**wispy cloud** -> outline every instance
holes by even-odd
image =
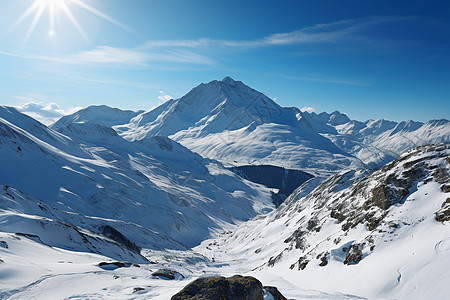
[[[306,112],[310,113],[315,112],[315,109],[312,107],[306,106],[301,109],[302,112]]]
[[[50,56],[35,54],[16,53],[5,51],[0,51],[0,54],[8,56],[27,59],[53,62],[58,63],[82,65],[92,65],[108,67],[113,67],[152,68],[152,63],[186,64],[205,65],[214,65],[215,61],[203,55],[183,49],[169,49],[157,52],[152,52],[134,49],[120,48],[105,46],[99,46],[93,49],[80,52],[76,54],[70,55]]]
[[[328,83],[341,84],[359,86],[370,86],[372,85],[368,82],[363,81],[359,80],[344,78],[336,78],[316,77],[306,77],[298,76],[300,77],[292,76],[280,76],[280,77],[293,80],[306,81],[317,82]]]
[[[17,109],[22,112],[38,120],[44,124],[49,125],[55,122],[61,117],[75,112],[81,109],[81,107],[76,107],[66,110],[62,109],[58,104],[54,103],[50,103],[38,102],[35,98],[20,96],[14,98],[27,102],[22,105],[16,106]]]
[[[160,104],[161,104],[169,100],[173,99],[173,97],[165,93],[165,91],[159,91],[159,97],[158,95],[159,103]]]
[[[160,40],[148,41],[140,48],[144,49],[165,48],[194,48],[217,47],[248,48],[291,45],[313,43],[337,43],[351,40],[356,43],[370,43],[372,39],[364,35],[365,30],[387,23],[406,21],[414,19],[414,17],[386,16],[381,17],[376,17],[360,19],[352,19],[309,26],[289,32],[272,34],[258,39],[248,40],[229,40],[202,38],[198,39],[166,40]]]
[[[379,40],[368,33],[369,29],[394,22],[411,21],[414,17],[385,16],[360,19],[352,19],[304,27],[290,32],[271,34],[257,39],[239,40],[212,39],[208,38],[171,40],[152,40],[134,48],[122,48],[106,46],[99,46],[95,48],[68,55],[53,56],[22,54],[0,51],[0,54],[24,58],[35,59],[67,64],[82,64],[111,67],[154,68],[163,64],[167,69],[173,66],[188,65],[214,66],[219,64],[214,58],[220,49],[231,49],[246,51],[250,51],[255,48],[268,47],[278,47],[294,45],[319,44],[333,44],[344,45],[346,49],[354,49],[350,45],[361,45],[370,46],[371,49],[393,47],[401,45],[398,41]],[[360,85],[365,84],[351,81],[335,79],[325,79],[303,78],[302,80],[329,82]]]

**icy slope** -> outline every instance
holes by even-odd
[[[268,188],[244,180],[214,161],[206,160],[166,137],[151,137],[132,143],[124,140],[109,128],[97,124],[87,123],[81,124],[73,123],[61,129],[66,135],[54,131],[15,111],[9,114],[10,108],[1,108],[4,114],[8,114],[10,121],[0,118],[0,182],[13,187],[37,198],[61,212],[58,220],[98,233],[101,226],[110,225],[142,248],[156,249],[167,248],[181,249],[198,244],[212,233],[273,209]],[[41,213],[41,217],[53,218]]]
[[[450,144],[421,146],[403,154],[396,160],[370,175],[353,171],[347,171],[329,178],[308,194],[308,190],[316,186],[314,179],[301,187],[277,210],[265,217],[258,218],[243,224],[234,232],[221,239],[205,242],[196,249],[217,262],[233,265],[233,261],[246,261],[246,267],[250,274],[282,275],[286,279],[299,283],[303,288],[342,292],[372,298],[445,299],[450,297],[447,287],[450,274],[444,266],[450,264],[450,175]]]

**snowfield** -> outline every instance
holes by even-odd
[[[222,80],[199,85],[180,99],[170,100],[148,112],[123,111],[105,106],[92,106],[65,117],[48,127],[10,107],[0,106],[0,299],[168,299],[198,277],[243,275],[254,276],[264,285],[274,286],[289,299],[449,299],[450,261],[450,121],[437,119],[426,123],[407,121],[398,123],[386,120],[356,121],[339,112],[314,114],[280,106],[263,94],[227,76]],[[269,178],[263,182],[280,182],[280,189],[294,189],[287,177],[288,167],[305,180],[279,207],[274,208],[273,189],[244,178],[284,175],[283,179]],[[247,176],[240,177],[236,169],[247,170]],[[264,299],[272,299],[266,289]]]

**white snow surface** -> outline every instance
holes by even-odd
[[[254,274],[259,278],[279,276],[293,284],[297,284],[304,289],[319,290],[330,293],[338,292],[373,299],[448,299],[450,295],[448,287],[450,274],[445,266],[450,263],[450,221],[438,222],[434,215],[449,201],[449,192],[445,193],[441,187],[450,185],[450,145],[441,144],[436,146],[426,146],[411,150],[389,165],[370,175],[365,172],[347,171],[332,177],[318,185],[313,179],[299,188],[275,211],[263,217],[256,218],[243,224],[236,230],[214,240],[206,241],[195,249],[218,263],[228,263],[243,273]],[[381,209],[372,203],[372,191],[379,186],[389,186],[390,178],[406,181],[409,175],[413,178],[407,195],[386,209]],[[343,264],[351,246],[360,248],[362,256],[360,261]],[[336,215],[332,217],[333,212],[348,214],[344,220],[339,221]],[[380,221],[374,229],[370,227],[373,219]],[[320,266],[322,256],[326,258],[328,264]],[[444,179],[439,179],[438,173],[447,174]],[[307,264],[302,270],[299,265],[306,260]],[[346,223],[355,225],[344,229]],[[307,192],[316,186],[313,192]]]
[[[127,124],[114,126],[115,130],[124,138],[131,141],[139,140],[149,136],[161,135],[170,137],[202,156],[218,160],[227,165],[258,164],[268,164],[308,171],[317,175],[332,174],[347,168],[357,169],[364,168],[376,169],[394,159],[401,153],[413,147],[430,143],[450,143],[450,122],[446,120],[433,120],[425,124],[412,121],[398,123],[386,120],[352,121],[344,114],[337,111],[330,114],[301,112],[298,108],[283,108],[263,94],[247,86],[226,76],[221,82],[216,80],[197,86],[184,96],[176,100],[172,99],[158,107],[135,117]]]
[[[213,232],[223,229],[273,209],[269,189],[241,178],[214,161],[205,159],[166,137],[151,137],[135,142],[129,142],[121,138],[110,128],[90,123],[73,123],[61,129],[65,135],[48,128],[12,108],[0,107],[0,182],[38,198],[56,209],[61,220],[79,226],[95,231],[98,226],[108,223],[144,248],[185,248],[198,244]],[[43,211],[40,216],[48,217]]]
[[[66,117],[48,127],[12,108],[0,106],[0,299],[168,299],[195,278],[211,275],[230,276],[237,274],[254,276],[264,284],[276,286],[288,299],[449,299],[450,273],[443,267],[450,264],[450,238],[449,221],[437,222],[435,213],[450,208],[448,192],[450,166],[450,121],[442,119],[424,123],[409,121],[399,123],[386,120],[353,121],[341,112],[315,114],[281,107],[263,94],[226,76],[223,80],[200,85],[180,99],[171,100],[148,112],[123,111],[105,106],[93,106]],[[269,188],[244,180],[223,166],[265,164],[300,169],[318,176],[301,185],[276,211],[271,201]],[[182,273],[174,281],[150,275],[162,267]],[[99,266],[99,262],[125,261],[124,267]],[[419,147],[403,154],[403,150],[430,143],[443,144]],[[375,173],[370,172],[386,163],[390,163]]]

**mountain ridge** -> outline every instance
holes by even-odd
[[[303,112],[294,107],[281,107],[271,99],[240,81],[235,81],[229,76],[220,81],[216,80],[198,85],[181,98],[172,99],[149,111],[138,114],[126,123],[112,126],[125,140],[136,141],[149,136],[167,136],[202,156],[217,160],[229,167],[240,165],[271,165],[301,170],[320,176],[330,175],[344,168],[366,168],[374,170],[391,161],[404,151],[410,148],[429,143],[450,142],[450,123],[446,120],[432,120],[426,123],[411,121],[396,122],[383,119],[362,122],[350,119],[346,114],[336,111],[329,113]],[[310,161],[312,156],[316,161]]]

